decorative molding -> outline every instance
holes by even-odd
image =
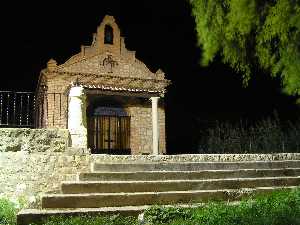
[[[112,55],[107,55],[107,56],[102,62],[102,66],[106,67],[105,68],[109,67],[110,71],[109,69],[108,73],[113,73],[113,68],[118,65],[118,62],[115,60],[113,60]]]

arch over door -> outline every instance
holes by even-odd
[[[93,114],[89,116],[88,123],[89,128],[88,129],[88,144],[92,151],[92,153],[107,154],[130,154],[130,118],[127,114],[122,108],[110,107],[98,107],[93,110]]]

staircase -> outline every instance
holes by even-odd
[[[22,210],[18,215],[18,224],[23,225],[38,221],[45,217],[53,215],[104,214],[120,213],[126,215],[136,215],[151,205],[156,204],[164,205],[201,203],[213,200],[222,200],[237,201],[250,194],[254,194],[273,191],[274,190],[284,188],[294,188],[300,185],[300,160],[288,160],[284,161],[258,161],[236,162],[178,162],[156,163],[94,163],[90,173],[79,173],[76,181],[72,182],[63,182],[61,186],[61,194],[48,194],[42,197],[42,210]]]

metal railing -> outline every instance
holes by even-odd
[[[33,92],[24,92],[4,91],[0,91],[0,127],[34,127],[34,122],[35,102],[35,97]]]
[[[37,99],[34,92],[26,92],[4,91],[0,91],[0,127],[5,128],[21,127],[36,128],[49,128],[53,127],[60,128],[67,128],[68,104],[68,99],[66,95],[62,93],[51,93],[43,92]]]

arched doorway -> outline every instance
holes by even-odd
[[[93,102],[88,108],[88,145],[92,153],[97,154],[131,154],[130,143],[130,117],[124,109],[123,107],[113,102],[105,100],[104,101],[100,99]]]

